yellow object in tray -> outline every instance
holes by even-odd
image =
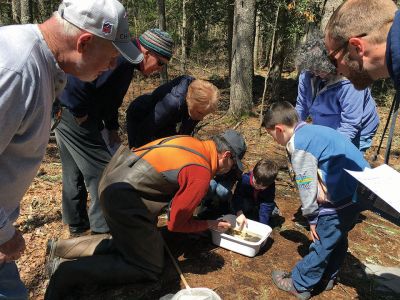
[[[230,228],[227,232],[225,232],[226,234],[242,239],[246,241],[253,242],[257,242],[261,240],[262,238],[262,236],[258,234],[251,232],[248,231],[243,229],[243,230],[234,229]]]
[[[264,246],[272,230],[270,226],[248,219],[248,226],[242,230],[238,230],[236,226],[236,216],[229,214],[230,215],[225,215],[219,218],[225,220],[231,224],[232,227],[233,228],[224,233],[215,230],[211,230],[213,243],[218,246],[249,257],[253,257],[259,252],[260,248]]]

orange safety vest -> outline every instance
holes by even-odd
[[[181,169],[189,165],[196,165],[203,166],[210,170],[210,178],[215,177],[217,166],[217,150],[214,142],[210,140],[204,141],[199,140],[190,136],[172,136],[174,137],[163,138],[149,143],[139,148],[135,148],[130,151],[121,147],[113,157],[103,174],[101,181],[100,190],[113,183],[120,182],[128,183],[145,198],[149,200],[165,202],[169,202],[173,196],[179,189],[178,180],[178,176]]]

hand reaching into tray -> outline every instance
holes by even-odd
[[[215,230],[219,232],[226,232],[230,227],[231,229],[231,223],[230,223],[227,221],[222,219],[220,220],[207,220],[209,229]]]
[[[240,226],[237,229],[240,231],[242,231],[245,226],[247,227],[248,225],[247,219],[242,211],[238,211],[237,214],[236,223]]]

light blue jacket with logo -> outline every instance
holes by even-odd
[[[308,219],[311,224],[316,223],[318,215],[333,213],[342,205],[354,201],[353,197],[357,187],[357,181],[344,170],[361,171],[370,166],[359,150],[346,138],[338,132],[328,127],[309,124],[301,121],[296,127],[293,135],[286,146],[291,164],[293,169],[297,186],[299,190],[300,198],[302,205],[302,213]],[[326,190],[327,198],[327,202],[322,204],[317,201],[317,197],[320,192],[321,186]]]

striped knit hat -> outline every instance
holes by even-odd
[[[168,60],[172,57],[172,53],[174,42],[168,33],[157,28],[153,28],[148,30],[141,35],[140,34],[139,40],[142,46],[148,50],[153,52],[158,55]]]

